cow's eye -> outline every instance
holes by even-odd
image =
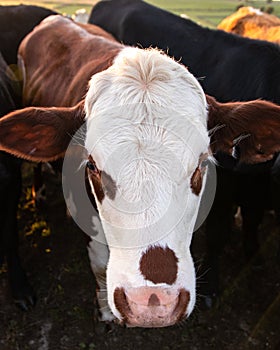
[[[89,170],[94,173],[98,174],[99,172],[99,171],[95,163],[89,160],[90,161],[87,161],[86,165]]]

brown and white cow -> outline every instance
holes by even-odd
[[[234,13],[222,20],[222,22],[218,25],[218,29],[254,39],[264,40],[274,42],[280,44],[280,19],[276,16],[266,13],[252,7],[241,7]]]
[[[199,83],[185,67],[157,50],[126,47],[116,42],[99,28],[92,26],[80,26],[62,16],[52,16],[42,22],[22,43],[19,52],[21,65],[24,72],[24,104],[34,106],[13,112],[2,119],[0,125],[0,148],[21,157],[34,161],[51,161],[64,155],[73,134],[86,122],[85,144],[86,154],[85,164],[90,188],[95,198],[101,222],[99,229],[104,231],[108,247],[92,239],[89,248],[92,268],[100,288],[98,296],[101,307],[101,319],[105,321],[116,318],[130,326],[159,327],[171,325],[190,315],[195,305],[195,272],[190,250],[191,239],[201,197],[205,184],[206,169],[203,160],[211,155],[211,151],[222,150],[231,154],[237,139],[241,160],[255,162],[268,160],[279,149],[280,123],[280,107],[264,101],[222,104],[205,95]],[[104,300],[103,288],[107,291]],[[211,140],[207,133],[211,129]],[[83,212],[84,208],[76,208]]]

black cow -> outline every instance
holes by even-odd
[[[41,7],[29,5],[20,5],[16,6],[0,6],[0,50],[2,54],[4,59],[8,65],[15,64],[17,63],[17,50],[22,39],[37,25],[45,18],[57,13],[51,10]]]
[[[213,30],[202,27],[188,19],[185,19],[139,0],[113,0],[98,2],[91,11],[89,22],[100,26],[112,34],[120,41],[130,45],[139,45],[143,47],[159,47],[186,65],[193,74],[198,78],[206,93],[223,102],[232,101],[244,101],[261,98],[280,104],[280,47],[275,44],[241,37],[218,30]],[[280,172],[279,157],[274,166],[274,160],[262,165],[248,166],[238,166],[234,158],[220,154],[215,154],[216,158],[221,166],[217,168],[218,184],[214,203],[206,223],[207,250],[206,265],[210,267],[207,277],[208,283],[204,294],[211,296],[218,294],[218,286],[219,268],[218,257],[221,253],[232,224],[232,212],[234,203],[240,205],[243,220],[244,246],[247,258],[251,258],[258,249],[257,230],[263,216],[266,204],[271,202],[270,194],[271,180],[271,169],[273,165],[273,179],[279,179]],[[280,191],[278,186],[274,192]]]
[[[35,294],[28,281],[25,273],[22,267],[18,253],[17,207],[21,191],[21,161],[18,159],[4,152],[0,152],[0,267],[6,258],[7,263],[9,280],[13,298],[22,309],[26,310],[35,303]],[[18,5],[20,6],[0,6],[0,117],[13,110],[21,107],[21,84],[8,65],[16,65],[17,61],[17,50],[22,39],[38,24],[46,17],[56,13],[47,9],[35,6]]]
[[[207,94],[215,96],[219,100],[225,102],[236,100],[251,100],[260,98],[280,103],[280,69],[280,47],[272,43],[244,38],[221,31],[204,28],[188,19],[183,18],[139,0],[108,0],[97,3],[93,8],[90,16],[89,22],[100,26],[112,34],[118,40],[128,45],[139,45],[143,47],[158,47],[164,50],[187,66],[190,71],[198,78]]]

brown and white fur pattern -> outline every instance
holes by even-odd
[[[157,50],[144,50],[126,47],[118,43],[108,34],[96,26],[80,25],[60,16],[54,16],[42,22],[22,43],[19,52],[25,70],[24,101],[26,108],[12,112],[0,120],[0,149],[33,161],[51,161],[63,156],[73,135],[86,122],[85,146],[87,155],[83,162],[86,166],[88,186],[95,199],[101,223],[94,217],[94,230],[104,233],[108,247],[93,238],[88,247],[91,265],[99,286],[98,294],[102,320],[109,321],[115,318],[130,326],[157,327],[173,325],[191,314],[196,300],[194,264],[190,253],[190,244],[201,197],[205,186],[206,169],[203,161],[211,152],[222,151],[232,154],[237,139],[241,161],[261,162],[272,158],[275,152],[280,151],[280,107],[264,101],[240,102],[222,104],[204,94],[198,82],[186,68]],[[85,208],[73,204],[75,211],[84,213]],[[208,130],[212,131],[210,140]]]
[[[126,300],[130,308],[139,301],[138,318],[127,315],[129,323],[136,325],[145,322],[147,326],[158,326],[176,321],[171,314],[176,307],[180,294],[185,294],[184,310],[173,315],[182,317],[190,314],[195,304],[195,272],[189,248],[202,190],[195,194],[192,188],[192,177],[199,165],[198,161],[200,155],[208,152],[209,140],[206,123],[207,107],[205,96],[196,79],[182,66],[155,50],[142,50],[135,48],[126,48],[115,58],[114,63],[109,69],[92,77],[85,103],[87,125],[86,148],[101,175],[105,172],[111,181],[107,186],[114,187],[114,195],[105,192],[102,200],[96,195],[98,184],[94,181],[99,174],[90,174],[89,179],[96,201],[100,217],[110,249],[110,254],[105,254],[104,249],[95,249],[94,240],[90,244],[91,265],[96,276],[100,276],[100,269],[103,269],[102,279],[107,268],[107,289],[109,306],[115,316],[123,318],[125,312],[123,304]],[[149,298],[154,295],[155,303],[159,303],[159,316],[155,305],[147,318]],[[104,280],[98,280],[103,297]],[[125,293],[125,299],[119,300],[119,289]],[[110,319],[110,315],[103,315],[101,319]],[[152,268],[162,271],[153,274]],[[172,217],[179,219],[170,224]],[[142,261],[148,256],[146,266]],[[182,216],[178,217],[176,212],[181,212]],[[108,263],[103,257],[109,257]],[[167,260],[170,266],[164,266]],[[104,110],[104,105],[111,108]],[[170,111],[174,114],[165,113]]]

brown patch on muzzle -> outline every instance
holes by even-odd
[[[140,270],[145,279],[151,281],[156,284],[161,283],[165,283],[171,285],[176,281],[178,268],[178,260],[173,250],[167,247],[163,248],[164,247],[155,246],[149,248],[142,256],[140,262]]]

